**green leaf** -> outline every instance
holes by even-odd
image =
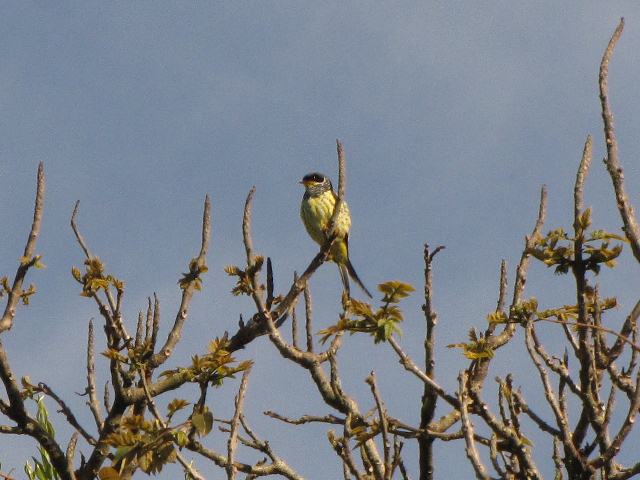
[[[189,441],[188,436],[185,431],[180,430],[173,433],[175,443],[181,448],[185,447],[188,443]]]
[[[397,280],[383,283],[378,285],[378,289],[385,294],[383,300],[384,302],[393,303],[398,303],[402,299],[407,297],[416,289],[411,285]]]
[[[191,420],[194,427],[199,436],[205,436],[212,430],[213,426],[213,416],[211,412],[207,410],[203,412],[197,413],[192,416]]]

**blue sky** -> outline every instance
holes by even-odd
[[[83,261],[68,224],[75,200],[81,199],[79,224],[93,252],[104,259],[110,272],[127,282],[125,314],[131,323],[154,291],[162,301],[165,329],[178,306],[177,278],[197,251],[202,202],[208,192],[213,204],[213,236],[204,291],[196,297],[174,364],[183,364],[212,338],[235,328],[239,314],[252,312],[249,300],[230,297],[232,282],[222,270],[226,264],[242,264],[241,217],[245,194],[255,184],[254,239],[256,250],[274,260],[277,288],[284,290],[295,270],[303,270],[318,248],[305,234],[297,214],[302,191],[297,182],[308,171],[321,170],[336,179],[335,138],[343,140],[348,162],[347,196],[352,213],[351,258],[367,286],[398,278],[422,287],[422,243],[446,245],[435,266],[436,307],[439,313],[437,378],[452,391],[464,359],[443,345],[465,339],[470,326],[483,327],[485,314],[494,308],[500,259],[505,258],[513,271],[526,235],[533,226],[541,184],[549,185],[549,227],[570,226],[572,183],[586,134],[594,134],[594,163],[587,185],[586,204],[595,206],[595,220],[602,228],[619,229],[609,180],[599,159],[604,155],[597,92],[597,70],[602,52],[621,15],[628,22],[612,63],[610,86],[623,165],[632,199],[638,200],[640,137],[637,130],[640,29],[640,10],[635,2],[452,2],[157,2],[4,2],[0,9],[3,26],[0,30],[0,214],[5,227],[0,252],[2,275],[13,274],[28,232],[37,163],[44,160],[47,177],[47,202],[39,249],[48,268],[30,275],[39,290],[30,307],[20,310],[13,329],[2,338],[16,372],[56,387],[87,425],[90,420],[82,399],[71,392],[84,390],[83,347],[88,319],[99,315],[88,301],[80,296],[69,270]],[[247,397],[248,418],[294,468],[310,478],[335,478],[340,472],[321,427],[286,427],[259,414],[268,408],[290,416],[326,412],[308,378],[281,360],[264,338],[238,356],[256,360]],[[391,413],[414,423],[418,417],[419,386],[401,370],[386,346],[351,336],[342,355],[346,387],[365,405],[372,403],[363,378],[374,368]],[[336,321],[340,285],[336,267],[327,264],[312,280],[319,329]],[[533,265],[527,292],[545,306],[571,303],[571,280]],[[612,315],[618,322],[632,306],[638,268],[627,254],[615,272],[603,272],[598,280],[605,294],[620,293],[621,308]],[[511,370],[526,393],[537,387],[520,338],[497,354],[490,377]],[[420,294],[406,300],[403,345],[419,360],[423,325]],[[470,477],[460,444],[438,449],[437,478]],[[4,470],[20,467],[36,448],[29,440],[0,436],[0,459]],[[229,415],[234,382],[214,394],[211,406],[218,416]],[[407,464],[415,471],[415,447],[407,445]],[[66,439],[70,432],[58,421],[60,435]]]

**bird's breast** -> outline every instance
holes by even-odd
[[[302,201],[300,213],[303,222],[307,231],[314,241],[322,245],[326,239],[325,235],[335,207],[335,199],[332,192],[329,191],[317,196],[305,196]],[[348,207],[344,201],[336,223],[336,233],[338,237],[344,237],[348,233],[351,222]]]

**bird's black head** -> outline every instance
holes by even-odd
[[[317,172],[313,172],[304,176],[300,183],[304,185],[305,189],[305,195],[315,196],[320,195],[329,190],[332,190],[332,185],[329,179],[324,174]]]
[[[302,184],[307,185],[321,184],[325,182],[327,177],[323,174],[318,172],[313,172],[304,176],[301,182]]]

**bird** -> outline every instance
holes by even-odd
[[[300,215],[303,223],[310,237],[321,246],[327,241],[329,224],[333,214],[338,197],[329,178],[320,172],[313,172],[304,176],[300,182],[305,188],[300,208]],[[349,258],[349,250],[348,241],[351,218],[347,203],[343,200],[336,222],[334,233],[336,238],[329,252],[328,259],[337,264],[346,294],[350,297],[349,276],[371,298],[373,297],[358,276]]]

